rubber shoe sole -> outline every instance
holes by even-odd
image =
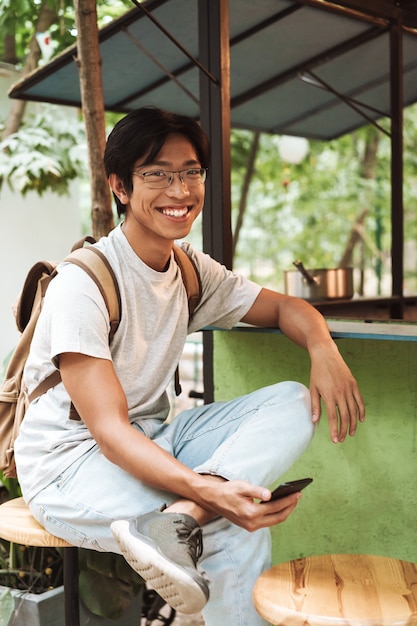
[[[191,574],[184,568],[178,565],[161,552],[157,544],[149,538],[137,532],[133,521],[120,520],[111,523],[111,529],[122,551],[124,557],[133,569],[176,611],[187,614],[199,613],[208,601],[208,586],[201,574],[196,571],[196,577],[200,577],[204,582],[199,584]]]

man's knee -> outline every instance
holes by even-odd
[[[286,381],[274,384],[269,388],[273,396],[278,408],[281,404],[283,410],[286,405],[290,412],[292,425],[297,428],[297,432],[305,431],[306,437],[311,439],[315,431],[315,426],[312,420],[311,405],[311,398],[309,389],[302,383],[295,381]]]
[[[309,389],[302,383],[295,381],[285,381],[276,383],[266,388],[268,391],[278,404],[296,401],[302,402],[309,407],[311,402]]]

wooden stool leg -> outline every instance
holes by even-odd
[[[79,603],[79,590],[78,585],[79,581],[78,564],[78,547],[66,547],[63,551],[63,565],[64,587],[65,626],[80,626]]]

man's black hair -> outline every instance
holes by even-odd
[[[184,135],[195,148],[201,167],[205,168],[209,167],[210,153],[208,138],[198,123],[189,117],[170,112],[153,107],[143,107],[128,114],[117,123],[108,137],[104,157],[104,164],[107,177],[111,174],[115,174],[121,179],[126,193],[130,194],[133,190],[132,173],[133,167],[139,159],[144,159],[143,164],[151,163],[160,151],[168,136],[173,133]],[[115,198],[119,217],[126,212],[126,206],[113,194]]]

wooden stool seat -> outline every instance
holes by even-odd
[[[30,510],[23,498],[15,498],[0,505],[0,537],[8,541],[22,545],[40,547],[64,547],[63,554],[64,594],[65,626],[79,626],[80,622],[79,607],[78,578],[78,549],[66,541],[51,534],[36,521],[31,514]]]
[[[329,555],[301,558],[272,567],[261,575],[255,585],[253,593],[254,605],[259,614],[274,625],[293,626],[417,626],[417,564],[392,558],[377,556],[347,554],[345,555]]]

